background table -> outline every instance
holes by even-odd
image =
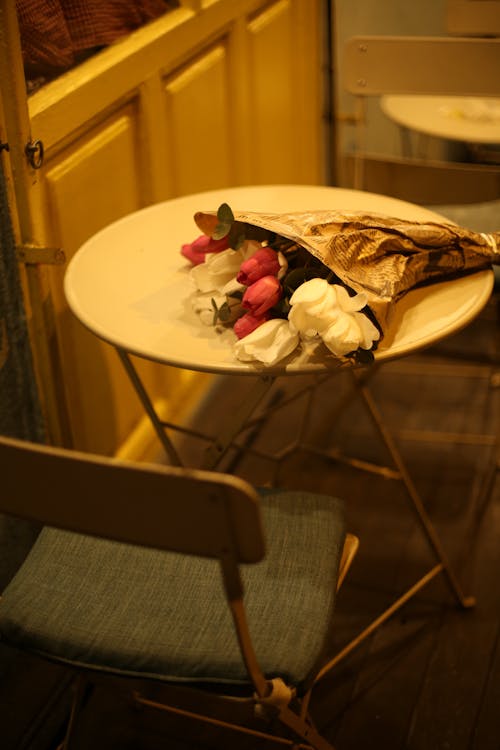
[[[500,144],[500,99],[491,98],[479,99],[471,97],[410,95],[386,95],[381,98],[381,108],[388,117],[400,125],[432,136],[469,143],[492,144]]]
[[[500,99],[487,97],[483,99],[474,97],[422,95],[386,95],[381,97],[380,106],[386,116],[401,127],[402,142],[404,155],[411,155],[412,151],[409,135],[411,131],[419,135],[420,142],[419,151],[423,157],[429,154],[428,136],[466,145],[475,160],[498,163],[498,149],[493,147],[500,145]]]

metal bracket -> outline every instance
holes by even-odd
[[[67,260],[64,252],[61,248],[47,247],[41,247],[29,244],[16,247],[18,261],[27,264],[42,264],[61,265]]]

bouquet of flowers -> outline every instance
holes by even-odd
[[[282,214],[234,213],[227,204],[222,204],[216,213],[198,212],[193,219],[203,234],[192,242],[182,245],[181,254],[192,263],[191,273],[196,291],[193,305],[203,323],[232,328],[236,336],[234,347],[236,358],[272,366],[299,348],[311,353],[319,347],[340,360],[370,361],[387,324],[392,304],[404,293],[415,286],[485,268],[498,261],[497,244],[500,234],[484,235],[448,224],[410,222],[380,215],[368,215],[352,212],[318,211]]]

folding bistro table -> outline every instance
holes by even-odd
[[[234,334],[231,329],[219,334],[213,327],[203,325],[190,305],[193,293],[188,264],[180,255],[181,245],[194,239],[199,233],[193,219],[195,211],[214,211],[225,201],[235,210],[271,212],[318,209],[342,209],[381,213],[411,220],[444,221],[441,216],[415,205],[376,194],[328,187],[275,185],[234,188],[207,192],[166,201],[133,213],[110,225],[89,239],[77,252],[69,264],[65,279],[65,292],[70,307],[77,318],[95,334],[115,347],[171,463],[182,465],[182,460],[168,433],[170,428],[189,431],[189,427],[163,422],[156,413],[152,402],[130,359],[131,354],[174,367],[223,375],[245,375],[253,379],[252,393],[227,423],[222,423],[216,435],[209,435],[204,468],[216,469],[237,435],[247,428],[255,408],[278,378],[299,374],[333,378],[340,370],[338,362],[331,356],[308,358],[298,352],[270,368],[261,368],[237,360],[233,353]],[[397,448],[368,387],[369,375],[384,361],[406,355],[431,344],[463,327],[477,315],[489,299],[493,286],[493,272],[488,270],[410,291],[396,304],[389,329],[376,352],[374,366],[350,368],[354,387],[377,426],[380,439],[388,449],[394,463],[393,469],[385,469],[386,475],[401,481],[435,557],[435,565],[338,655],[340,659],[438,574],[444,573],[455,597],[462,607],[473,606],[474,598],[465,596],[447,559],[441,543]]]

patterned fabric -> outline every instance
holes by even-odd
[[[2,164],[0,159],[0,433],[6,435],[44,443],[44,426],[38,396],[18,270],[14,238],[10,219],[5,180]],[[26,556],[38,532],[38,528],[32,524],[11,518],[0,516],[0,592],[4,588]],[[0,662],[0,679],[2,667]]]
[[[142,549],[45,528],[23,568],[5,592],[0,608],[0,635],[15,646],[76,665],[163,680],[236,683],[248,683],[223,590],[217,561]],[[262,513],[268,548],[264,562],[242,567],[249,626],[259,662],[267,677],[279,676],[300,686],[317,663],[331,628],[339,560],[344,538],[343,504],[337,499],[308,493],[272,492],[262,494]]]
[[[25,439],[43,442],[44,431],[33,367],[32,357],[20,283],[14,238],[10,218],[4,174],[0,160],[0,433]]]
[[[94,0],[15,0],[19,24],[24,62],[28,69],[36,69],[40,74],[54,70],[65,70],[78,62],[81,58],[81,53],[108,45],[120,38],[163,14],[168,10],[179,5],[177,0]]]

